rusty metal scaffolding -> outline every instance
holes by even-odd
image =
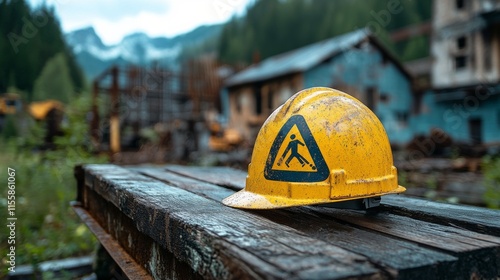
[[[204,121],[204,115],[207,110],[220,108],[219,101],[219,91],[222,83],[217,73],[217,62],[200,60],[187,62],[179,73],[159,68],[143,68],[135,66],[121,67],[114,66],[106,70],[93,81],[93,102],[91,124],[91,137],[99,150],[115,153],[128,146],[121,138],[121,133],[126,129],[132,130],[133,134],[137,136],[140,129],[159,125],[172,133],[179,124],[185,123],[189,130],[193,128],[195,123]]]

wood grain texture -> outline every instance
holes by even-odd
[[[402,195],[387,195],[382,198],[382,206],[393,213],[431,222],[470,230],[476,232],[490,234],[496,236],[500,236],[500,211],[478,207],[437,202],[417,198],[413,198]],[[179,174],[202,181],[218,185],[222,181],[227,181],[232,180],[231,187],[236,190],[244,189],[245,183],[246,173],[238,170],[227,168],[222,172],[213,171],[211,176],[198,176],[207,172],[208,168],[202,168],[194,166],[178,166],[174,165],[164,167],[168,171],[173,170]]]
[[[154,167],[135,166],[123,168],[112,165],[88,165],[77,171],[79,178],[85,182],[83,190],[77,193],[84,207],[113,214],[102,215],[100,223],[114,225],[107,229],[117,237],[124,236],[118,228],[122,226],[111,220],[123,214],[130,225],[153,242],[159,251],[167,250],[172,257],[183,263],[199,276],[214,279],[284,279],[335,279],[358,278],[420,279],[467,279],[471,278],[494,279],[500,275],[500,226],[499,211],[432,202],[400,196],[383,198],[381,207],[373,211],[356,211],[314,206],[262,211],[256,210],[252,211],[229,208],[219,203],[222,199],[243,188],[247,173],[228,168],[172,166]],[[105,208],[96,205],[95,201],[113,206]],[[133,250],[137,245],[131,244],[127,250]],[[144,265],[147,260],[140,260]]]
[[[203,181],[222,186],[230,188],[234,190],[239,190],[243,188],[245,184],[246,180],[247,173],[242,171],[226,167],[203,167],[193,166],[186,168],[186,166],[173,165],[165,166],[165,169],[171,172],[179,174],[188,177]]]
[[[383,203],[385,208],[394,213],[407,216],[426,221],[468,229],[476,232],[500,236],[500,212],[497,210],[493,210],[477,207],[462,205],[443,203],[420,199],[392,195],[383,198]]]
[[[352,210],[348,211],[340,209],[320,209],[319,212],[326,217],[338,220],[351,225],[366,229],[369,229],[381,234],[387,235],[404,240],[411,241],[423,246],[446,252],[458,257],[457,269],[460,275],[467,275],[480,277],[482,279],[491,279],[496,277],[499,273],[499,265],[500,247],[498,244],[499,237],[485,235],[454,227],[431,223],[393,214],[385,211],[377,211],[365,212]]]
[[[317,239],[311,238],[291,228],[242,211],[223,206],[219,203],[122,168],[110,165],[89,165],[84,168],[86,173],[95,178],[88,187],[133,220],[138,230],[150,237],[162,247],[173,253],[175,257],[187,263],[201,276],[214,279],[231,278],[303,278],[306,271],[318,278],[339,279],[381,277],[380,272],[367,258]],[[243,254],[245,258],[234,258]]]
[[[422,247],[415,244],[364,230],[329,219],[322,218],[309,208],[302,207],[288,209],[265,211],[249,211],[253,214],[267,219],[273,222],[291,227],[311,237],[325,241],[348,250],[368,257],[376,266],[380,268],[382,273],[388,277],[413,278],[417,277],[421,278],[432,279],[446,271],[450,271],[450,277],[456,277],[460,275],[453,272],[457,258],[447,254]],[[202,196],[208,197],[218,202],[227,196],[233,193],[233,191],[222,187],[193,179],[157,168],[137,168],[133,169],[143,174]]]
[[[347,224],[354,226],[360,229],[374,231],[383,235],[388,235],[401,240],[409,241],[420,246],[425,246],[437,251],[445,252],[458,258],[455,271],[462,275],[479,275],[487,278],[499,275],[500,265],[498,237],[490,230],[493,236],[482,234],[480,230],[474,231],[477,227],[484,229],[493,229],[500,224],[499,211],[495,211],[481,208],[432,202],[420,199],[407,198],[402,196],[387,196],[383,198],[384,205],[377,210],[368,212],[362,211],[358,212],[350,210],[331,209],[322,207],[299,207],[313,209],[319,215]],[[230,168],[218,176],[214,174],[210,177],[200,176],[198,180],[216,184],[225,176],[235,179],[241,175],[241,180],[234,180],[237,189],[242,189],[245,185],[241,183],[244,176],[240,171],[232,172]],[[197,178],[199,167],[189,167],[175,166],[176,173],[193,178]],[[420,220],[421,215],[410,215],[420,209],[420,213],[433,213],[433,218]],[[461,225],[468,225],[462,229],[449,220],[452,216],[455,221],[460,219]],[[397,207],[390,205],[396,201],[400,202],[397,211],[391,212]],[[365,218],[376,212],[378,219]],[[469,211],[472,215],[467,217],[461,221],[462,216],[466,216]],[[424,205],[430,205],[426,211]],[[402,201],[406,202],[406,209]],[[385,199],[389,200],[386,205]]]

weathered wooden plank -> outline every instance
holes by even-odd
[[[393,213],[431,222],[446,225],[462,228],[477,232],[500,236],[500,211],[471,206],[451,204],[430,201],[424,199],[412,198],[402,195],[389,195],[382,198],[382,205]],[[238,170],[226,168],[221,173],[216,169],[212,172],[211,176],[205,176],[205,173],[209,173],[210,168],[202,168],[194,166],[167,166],[166,169],[171,170],[179,174],[206,182],[219,185],[220,181],[227,182],[229,177],[232,181],[231,188],[238,190],[244,188],[245,184],[246,173]],[[228,183],[220,185],[227,186]]]
[[[394,213],[411,217],[421,220],[468,229],[476,232],[500,236],[500,211],[470,206],[434,202],[428,200],[412,198],[404,196],[391,195],[383,198],[383,206]]]
[[[304,207],[298,207],[289,209],[265,211],[255,211],[251,213],[268,219],[273,222],[289,226],[306,234],[311,237],[319,239],[367,257],[384,271],[389,278],[416,278],[435,279],[444,276],[458,279],[462,275],[457,273],[455,267],[457,258],[443,253],[424,248],[416,244],[346,225],[330,219],[321,218],[308,208]],[[167,183],[214,200],[219,202],[234,191],[219,186],[183,176],[175,173],[167,172],[161,168],[134,168],[134,170],[146,175],[163,181]]]
[[[225,207],[221,204],[186,191],[154,180],[122,168],[108,165],[90,165],[84,167],[89,188],[114,205],[119,211],[133,220],[138,230],[151,237],[161,246],[169,250],[179,259],[187,263],[202,276],[212,278],[256,277],[261,278],[301,278],[302,271],[323,269],[326,273],[317,275],[320,278],[380,277],[379,271],[366,258],[320,240],[308,237],[298,231],[247,212]],[[237,260],[233,257],[243,253],[252,257]],[[228,264],[240,261],[238,270]]]
[[[175,173],[206,182],[230,188],[235,190],[239,190],[243,188],[245,184],[246,180],[247,173],[242,171],[226,167],[209,167],[189,166],[169,165],[164,167],[169,171]]]
[[[500,265],[498,239],[497,237],[476,233],[466,230],[457,229],[456,226],[442,226],[443,222],[437,223],[427,222],[392,214],[391,215],[392,224],[384,228],[379,220],[366,219],[365,211],[360,214],[352,214],[347,218],[339,218],[331,213],[357,213],[356,211],[351,211],[332,209],[324,209],[317,207],[310,207],[318,212],[322,212],[326,211],[326,216],[333,218],[344,223],[351,224],[360,228],[372,230],[404,240],[415,242],[428,247],[451,253],[459,258],[459,270],[462,275],[472,275],[478,268],[482,277],[492,277],[498,273]],[[198,167],[185,167],[177,166],[175,172],[193,178],[197,178],[198,171]],[[219,181],[216,175],[209,177],[200,176],[199,180],[216,183]],[[465,207],[468,208],[475,208],[479,212],[485,210],[491,221],[497,212],[475,207]],[[471,224],[475,222],[481,223],[480,216],[468,219],[467,223]],[[383,207],[377,212],[382,213],[389,213],[390,210]],[[448,216],[453,216],[453,211],[447,213],[440,216],[444,219]],[[239,183],[233,184],[239,189],[244,187],[240,179]],[[225,174],[231,173],[231,170],[225,170]],[[229,176],[236,176],[241,172],[237,172],[236,175],[233,174]],[[409,203],[417,199],[410,199]],[[400,210],[395,212],[400,215]],[[459,206],[453,209],[460,208]]]
[[[322,208],[324,209],[316,209],[319,215],[362,228],[367,229],[404,240],[412,241],[424,246],[438,249],[458,257],[459,260],[457,268],[462,275],[469,275],[487,279],[495,278],[500,272],[499,262],[500,250],[499,242],[500,238],[453,227],[436,224],[390,213],[382,209],[367,212],[362,211]]]
[[[153,179],[162,181],[172,186],[181,188],[188,191],[196,194],[200,196],[220,202],[226,197],[234,193],[235,191],[229,188],[195,179],[176,172],[172,172],[162,167],[153,168],[149,167],[146,168],[134,166],[124,168],[132,170]]]
[[[223,253],[211,252],[211,246],[205,244],[206,238],[199,240],[200,236],[194,231],[195,237],[190,241],[189,235],[194,233],[190,229],[169,217],[147,209],[123,211],[94,191],[89,189],[86,193],[89,211],[93,213],[100,224],[105,226],[107,231],[116,239],[120,241],[120,245],[134,256],[135,261],[143,265],[152,275],[156,279],[196,279],[201,277],[214,279],[237,278],[236,274],[248,278],[249,274],[261,276],[251,278],[258,279],[264,275],[271,275],[267,278],[275,278],[286,277],[287,273],[282,273],[273,266],[254,256],[245,259],[243,263],[233,260],[234,256],[241,253],[241,249],[229,242],[225,242],[222,238],[213,240],[213,246]],[[187,264],[194,275],[187,272],[179,272],[186,258],[191,258],[192,263]],[[133,220],[123,213],[133,213],[137,220]],[[149,226],[154,228],[145,232],[144,228]],[[217,254],[218,258],[212,259],[211,254]],[[230,273],[226,273],[225,267],[230,267]],[[122,207],[131,207],[128,203]],[[137,226],[138,221],[143,225]],[[133,207],[142,207],[139,204]]]
[[[133,220],[125,215],[115,206],[107,201],[94,191],[89,189],[84,193],[88,201],[87,210],[92,213],[94,218],[104,229],[119,245],[124,250],[131,256],[133,256],[132,264],[137,264],[145,268],[154,279],[185,279],[194,280],[203,278],[190,265],[175,257],[173,253],[163,247],[147,235],[138,230]],[[109,254],[115,254],[116,250],[110,250]],[[161,218],[155,225],[161,224]],[[136,279],[129,275],[131,279]],[[165,229],[164,234],[168,233]]]

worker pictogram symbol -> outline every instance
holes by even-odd
[[[264,175],[266,179],[278,181],[301,182],[316,182],[325,180],[329,175],[329,169],[317,144],[303,116],[299,115],[293,115],[282,127],[276,137],[271,147],[266,164]]]
[[[289,151],[291,151],[291,152],[287,159],[285,163],[287,167],[291,167],[290,166],[289,164],[292,159],[296,158],[303,168],[307,163],[314,171],[316,167],[309,163],[309,161],[303,156],[298,152],[298,145],[305,146],[305,144],[300,141],[301,140],[296,139],[296,135],[292,134],[290,137],[291,140],[287,146],[287,147],[278,161],[277,164],[279,167],[282,163],[283,159],[287,156]]]

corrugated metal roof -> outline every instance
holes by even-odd
[[[357,44],[369,36],[369,32],[365,29],[361,29],[338,36],[296,49],[285,53],[270,57],[257,64],[253,65],[229,78],[225,83],[226,86],[232,86],[264,80],[277,77],[296,72],[303,72],[315,66],[334,54],[339,53]]]

